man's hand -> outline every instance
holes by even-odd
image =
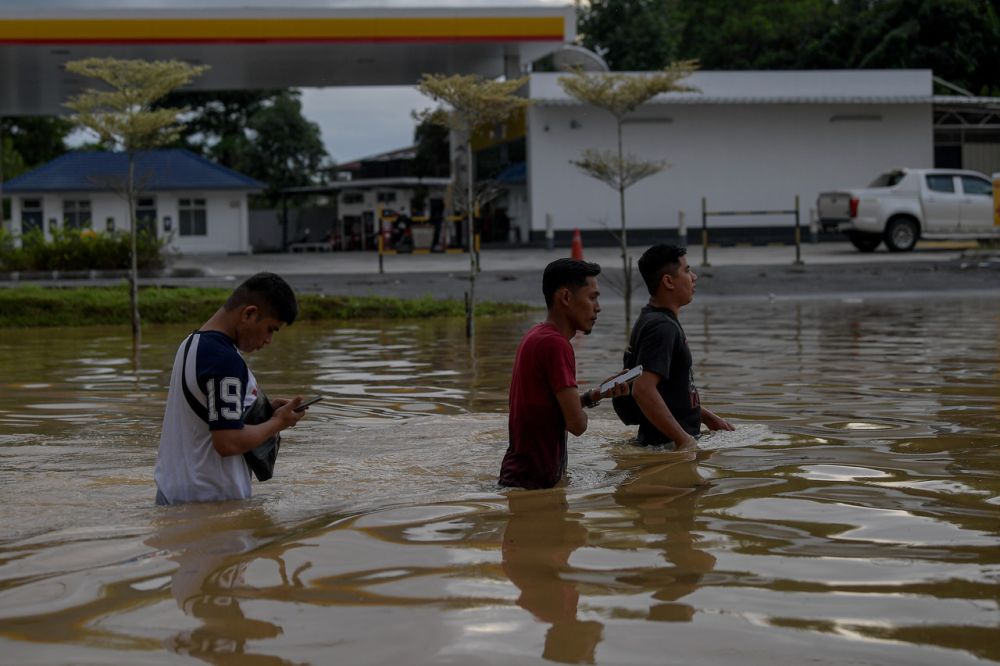
[[[305,414],[305,410],[296,412],[295,409],[301,404],[302,400],[301,396],[297,396],[291,400],[281,399],[276,399],[272,401],[272,405],[276,408],[271,418],[279,423],[279,430],[295,426],[298,422]]]
[[[220,456],[238,455],[257,447],[268,438],[284,429],[296,425],[305,413],[293,411],[302,402],[302,398],[298,396],[291,400],[278,399],[272,400],[272,406],[278,405],[269,421],[260,424],[248,425],[238,429],[223,429],[211,431],[212,442],[213,446]]]
[[[712,431],[722,430],[733,431],[734,427],[725,420],[712,412],[702,407],[702,422]]]
[[[690,435],[685,433],[686,437],[682,442],[676,442],[676,451],[689,451],[697,449],[697,439]]]
[[[593,392],[597,396],[595,403],[600,400],[609,397],[616,397],[626,395],[631,391],[632,381],[613,385],[611,389],[603,393],[599,393],[599,389]],[[600,382],[599,386],[609,382],[629,371],[627,368],[620,372],[608,377]]]

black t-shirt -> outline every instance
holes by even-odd
[[[644,371],[649,371],[662,376],[657,389],[671,413],[685,431],[695,437],[700,433],[701,417],[700,398],[693,378],[692,357],[682,328],[674,313],[669,310],[646,305],[634,325],[642,328],[635,352],[635,363],[643,366]],[[662,433],[644,417],[640,420],[638,441],[643,444],[661,444],[671,441],[669,437]]]

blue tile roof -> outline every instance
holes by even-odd
[[[127,157],[124,152],[69,152],[40,167],[3,183],[3,194],[51,192],[115,191],[122,187],[127,173]],[[262,190],[267,187],[261,182],[182,149],[170,149],[136,153],[135,170],[136,181],[144,192],[176,190],[194,191],[215,190]]]
[[[510,165],[501,171],[495,178],[499,183],[512,185],[519,184],[526,184],[526,162],[519,162]]]

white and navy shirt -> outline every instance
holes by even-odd
[[[232,339],[219,331],[194,332],[181,343],[174,360],[154,475],[158,489],[169,504],[246,498],[252,495],[250,473],[242,455],[220,456],[213,447],[211,434],[213,430],[243,428],[243,412],[256,400],[257,388],[256,381]]]

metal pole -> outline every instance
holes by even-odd
[[[474,245],[475,257],[476,273],[481,272],[480,254],[481,240],[481,234],[477,232],[474,236]]]
[[[678,247],[687,247],[687,231],[685,217],[685,212],[682,210],[678,210]]]
[[[796,257],[794,263],[796,265],[801,265],[804,263],[801,259],[801,236],[800,217],[799,204],[800,200],[799,195],[795,195],[795,202],[794,214],[795,222],[795,253]]]
[[[553,215],[550,213],[545,213],[545,228],[546,250],[550,251],[554,250],[554,224]]]
[[[384,238],[382,233],[379,232],[377,242],[378,259],[379,269],[379,274],[384,274],[383,257]]]
[[[703,257],[701,266],[705,267],[709,267],[710,265],[708,261],[708,241],[707,218],[707,205],[706,198],[702,197],[701,201],[702,213],[702,237]]]

